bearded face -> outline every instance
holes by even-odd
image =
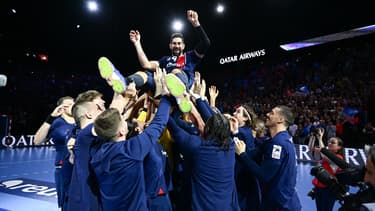
[[[185,45],[182,39],[182,38],[178,37],[176,37],[172,39],[169,45],[169,47],[173,56],[179,56],[184,53],[183,52],[185,47]]]

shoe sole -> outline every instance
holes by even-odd
[[[182,83],[178,77],[173,74],[167,74],[166,77],[166,84],[168,89],[173,96],[178,97],[182,96],[184,93],[186,89],[184,84]]]
[[[98,61],[98,66],[100,73],[101,77],[105,79],[109,79],[112,75],[114,71],[114,66],[110,61],[109,59],[105,57],[100,57]]]
[[[190,112],[192,108],[189,100],[185,98],[181,98],[180,101],[179,107],[182,112],[186,113]]]
[[[121,94],[125,92],[126,88],[126,87],[122,81],[120,80],[113,80],[111,81],[112,85],[112,89],[117,93]]]
[[[167,74],[166,77],[166,85],[172,96],[173,95],[175,97],[179,107],[182,112],[187,113],[191,111],[191,105],[189,99],[187,99],[184,95],[186,88],[185,86],[177,76],[173,74]]]
[[[120,72],[116,71],[115,67],[109,59],[105,57],[100,57],[98,61],[98,66],[101,77],[107,80],[107,82],[112,88],[116,93],[122,94],[126,89],[126,85],[123,83],[126,83],[122,81],[121,78],[124,80],[124,79]],[[114,74],[116,75],[118,79],[114,79]]]

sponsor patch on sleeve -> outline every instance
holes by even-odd
[[[272,156],[272,158],[276,159],[280,159],[281,155],[282,147],[279,145],[273,145]]]

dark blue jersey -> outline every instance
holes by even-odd
[[[273,210],[277,209],[282,210],[300,210],[301,206],[295,189],[296,185],[296,176],[297,172],[296,165],[296,157],[294,145],[292,142],[292,138],[287,131],[278,132],[272,139],[265,141],[258,149],[258,153],[263,157],[259,165],[254,161],[253,156],[247,153],[243,153],[240,155],[250,170],[260,181],[262,185],[262,210]]]
[[[116,142],[105,142],[97,149],[91,152],[92,156],[91,165],[94,170],[97,179],[99,183],[101,198],[104,210],[112,211],[113,210],[147,210],[147,203],[145,187],[143,162],[145,157],[152,150],[154,145],[164,129],[166,125],[169,115],[170,103],[167,99],[162,98],[156,115],[149,126],[140,134],[127,140]]]
[[[197,109],[201,116],[203,121],[206,122],[207,122],[208,119],[215,114],[215,113],[211,107],[206,100],[204,100],[200,98],[199,97],[196,101],[196,105]]]
[[[196,66],[201,60],[202,59],[198,57],[194,51],[189,51],[180,56],[166,56],[162,57],[159,61],[158,60],[160,68],[165,68],[167,73],[169,73],[174,69],[180,69],[184,71],[187,75],[189,79],[188,84],[189,89],[192,85],[194,81],[194,71]]]
[[[240,158],[236,155],[235,173],[235,177],[238,196],[241,210],[251,211],[249,210],[259,210],[260,202],[260,191],[258,182],[254,175],[250,173],[247,169],[246,165],[242,163]],[[247,150],[251,150],[255,148],[255,143],[254,138],[252,134],[251,128],[247,126],[243,126],[238,129],[238,133],[231,135],[238,138],[246,143]]]
[[[55,143],[56,154],[55,161],[55,165],[58,166],[62,166],[62,162],[67,154],[68,152],[66,145],[67,138],[72,129],[75,127],[75,124],[71,124],[65,121],[62,117],[59,117],[53,121],[50,128],[48,133],[47,138],[53,138],[53,142]]]
[[[167,165],[169,165],[166,152],[161,145],[157,141],[153,146],[149,154],[145,157],[144,162],[144,171],[145,187],[147,200],[147,204],[149,209],[155,211],[159,210],[162,211],[167,211],[172,210],[172,206],[168,194],[169,190],[173,187],[168,187],[168,185],[171,185],[171,173]]]
[[[97,137],[92,134],[93,124],[89,124],[78,133],[75,143],[74,148],[74,162],[72,174],[68,194],[68,210],[77,210],[81,211],[88,210],[100,210],[99,198],[97,188],[97,184],[94,176],[92,171],[89,166],[90,157],[90,148],[92,144],[96,141]]]
[[[165,173],[167,162],[167,156],[166,152],[163,148],[159,143],[155,143],[152,148],[149,154],[145,157],[144,162],[144,175],[145,179],[146,191],[147,198],[152,198],[157,196],[160,194],[167,194],[169,189],[166,182],[165,177]]]
[[[168,122],[168,128],[170,131],[173,138],[181,150],[185,160],[190,163],[191,167],[192,206],[192,210],[239,210],[238,206],[237,195],[234,178],[234,167],[235,161],[234,142],[232,141],[228,151],[221,150],[221,147],[218,143],[211,140],[205,140],[198,136],[191,135],[179,127],[171,117]]]

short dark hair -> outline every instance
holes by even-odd
[[[126,136],[126,139],[128,139],[137,135],[138,135],[137,131],[136,130],[137,124],[130,120],[125,121],[127,122],[128,132]]]
[[[221,147],[224,150],[228,150],[230,145],[230,137],[231,133],[230,129],[230,125],[229,121],[223,114],[219,113],[216,113],[208,119],[205,125],[204,130],[204,137],[209,140],[217,142]]]
[[[121,116],[118,110],[114,108],[109,108],[104,111],[95,119],[94,124],[95,132],[97,133],[98,137],[102,138],[105,141],[113,141],[115,140],[120,123],[122,121]]]
[[[182,33],[173,33],[170,38],[170,42],[173,42],[171,41],[175,38],[181,38],[184,43],[184,37]]]
[[[285,120],[285,126],[287,126],[287,127],[292,124],[294,123],[294,115],[291,108],[287,106],[283,105],[279,105],[275,107],[279,108],[279,115],[283,116]]]

